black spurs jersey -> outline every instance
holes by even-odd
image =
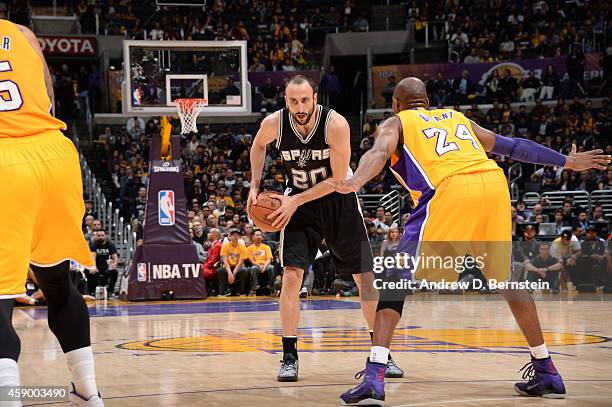
[[[286,186],[291,196],[312,187],[332,175],[330,159],[330,150],[327,140],[327,129],[329,120],[334,110],[318,104],[315,108],[317,113],[314,126],[308,135],[304,137],[297,131],[297,124],[289,113],[288,108],[280,109],[280,122],[276,147],[280,151],[287,179]]]

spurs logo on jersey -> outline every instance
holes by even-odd
[[[329,177],[332,173],[330,161],[330,150],[327,141],[327,128],[333,110],[317,104],[315,124],[308,135],[303,136],[298,132],[296,124],[286,108],[280,111],[281,116],[278,139],[276,146],[280,151],[287,176],[287,187],[295,193],[310,188]]]
[[[311,150],[302,150],[299,158],[297,163],[298,167],[303,168],[305,168],[309,159],[311,154]]]

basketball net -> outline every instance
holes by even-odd
[[[198,98],[196,99],[174,99],[181,122],[181,134],[186,134],[192,132],[197,133],[197,127],[196,122],[199,114],[203,108],[209,104],[207,99]]]

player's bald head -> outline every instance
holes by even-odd
[[[417,107],[422,107],[427,108],[429,105],[429,101],[427,95],[427,91],[425,83],[416,77],[408,77],[401,80],[395,87],[393,95],[393,108],[395,113],[405,110]]]

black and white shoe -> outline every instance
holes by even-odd
[[[298,370],[299,362],[296,357],[292,354],[286,354],[281,362],[281,366],[278,374],[277,379],[280,382],[298,382]]]
[[[72,391],[70,393],[71,406],[88,407],[104,407],[104,403],[99,393],[88,398],[87,399],[82,396],[76,392],[76,389],[74,383],[71,383],[72,387]]]
[[[387,368],[385,373],[385,377],[388,378],[403,378],[404,376],[404,372],[395,362],[391,357],[388,361]]]

